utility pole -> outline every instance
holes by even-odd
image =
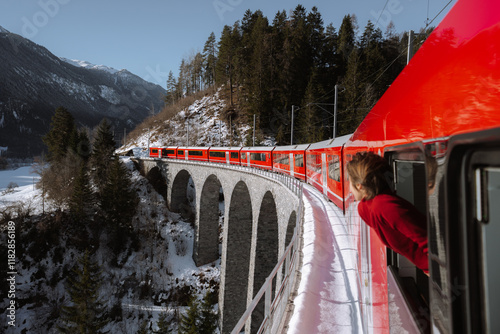
[[[408,46],[407,61],[407,65],[411,59],[413,55],[413,49],[414,31],[412,30],[410,30],[408,36]]]
[[[187,127],[187,142],[186,147],[189,147],[189,117],[186,121]]]
[[[293,140],[294,124],[294,115],[295,107],[296,106],[292,105],[292,109],[291,122],[291,145],[293,145]]]
[[[221,148],[222,144],[222,120],[220,120],[219,123],[219,145]]]
[[[256,116],[254,113],[253,124],[253,146],[255,146],[255,136],[256,120]]]
[[[338,86],[336,83],[335,87],[334,102],[334,113],[333,130],[333,137],[331,138],[335,139],[336,138],[336,134],[337,116],[337,106],[338,90]]]

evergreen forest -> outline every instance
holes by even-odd
[[[338,89],[336,136],[352,133],[405,66],[407,61],[408,33],[396,33],[395,25],[390,23],[384,32],[369,21],[363,29],[359,28],[355,15],[345,15],[338,29],[331,23],[326,26],[318,9],[314,6],[309,13],[301,4],[290,13],[279,11],[271,21],[258,10],[254,12],[247,10],[241,20],[224,27],[218,39],[215,34],[211,33],[202,50],[182,60],[177,78],[171,71],[167,81],[166,105],[172,104],[182,98],[214,85],[225,87],[228,105],[224,114],[225,121],[252,124],[255,114],[258,131],[262,134],[274,137],[279,145],[291,144],[292,105],[294,110],[294,144],[316,142],[333,137],[335,85]],[[422,30],[414,42],[414,51],[418,48],[432,29]]]

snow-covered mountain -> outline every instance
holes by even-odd
[[[60,59],[74,66],[81,67],[89,69],[105,71],[111,74],[115,74],[119,72],[119,70],[103,65],[96,65],[86,61],[77,60],[64,58],[65,57],[61,57]]]
[[[87,62],[61,59],[42,46],[0,27],[0,146],[8,148],[8,154],[31,156],[40,153],[43,148],[41,137],[48,131],[52,115],[57,107],[63,106],[71,112],[79,125],[93,127],[105,117],[113,124],[117,133],[123,133],[123,129],[131,130],[151,113],[162,108],[165,91],[162,87],[146,81],[126,70],[117,70],[101,65],[94,65]]]

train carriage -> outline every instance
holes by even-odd
[[[165,158],[176,159],[177,157],[177,146],[170,146],[166,147],[162,147],[160,150],[160,158]]]
[[[159,147],[150,147],[149,150],[149,157],[155,158],[159,158],[161,153],[161,148]]]
[[[273,167],[272,154],[274,147],[245,147],[241,149],[241,165],[251,167],[272,170]]]
[[[305,181],[306,177],[306,156],[305,152],[310,145],[308,144],[302,144],[304,145],[282,146],[277,146],[273,152],[273,170],[282,173],[290,175]]]
[[[177,147],[177,154],[176,158],[180,160],[188,160],[188,157],[187,153],[188,147]]]
[[[195,161],[208,161],[208,154],[209,148],[207,147],[188,147],[184,149],[184,156],[186,160]],[[179,153],[178,156],[179,158]]]
[[[387,333],[395,323],[409,332],[462,333],[496,333],[500,331],[500,290],[497,283],[500,279],[500,266],[497,258],[500,253],[499,203],[500,174],[500,64],[496,55],[500,54],[500,3],[492,0],[479,1],[461,0],[453,8],[444,20],[431,34],[411,61],[363,121],[345,146],[344,159],[347,163],[356,152],[371,151],[385,157],[393,168],[392,185],[398,196],[405,198],[427,217],[430,278],[425,275],[404,257],[385,247],[379,238],[357,215],[357,204],[347,195],[346,210],[347,224],[353,241],[358,247],[360,280],[365,283],[361,289],[365,328],[375,332]],[[398,308],[397,319],[389,310],[389,296],[393,296]]]
[[[240,155],[241,147],[210,147],[209,152],[209,161],[214,162],[230,164],[235,165],[240,165]]]
[[[306,151],[306,172],[307,182],[315,187],[334,203],[344,212],[344,192],[342,180],[344,172],[342,168],[342,152],[343,146],[351,136],[349,135],[327,140],[322,142],[311,144]]]

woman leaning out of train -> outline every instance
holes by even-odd
[[[358,212],[363,221],[372,228],[386,246],[407,258],[428,275],[428,247],[426,223],[426,218],[409,202],[393,193],[389,185],[391,172],[390,167],[386,159],[371,152],[356,154],[347,166],[350,183],[350,190],[358,204]]]

